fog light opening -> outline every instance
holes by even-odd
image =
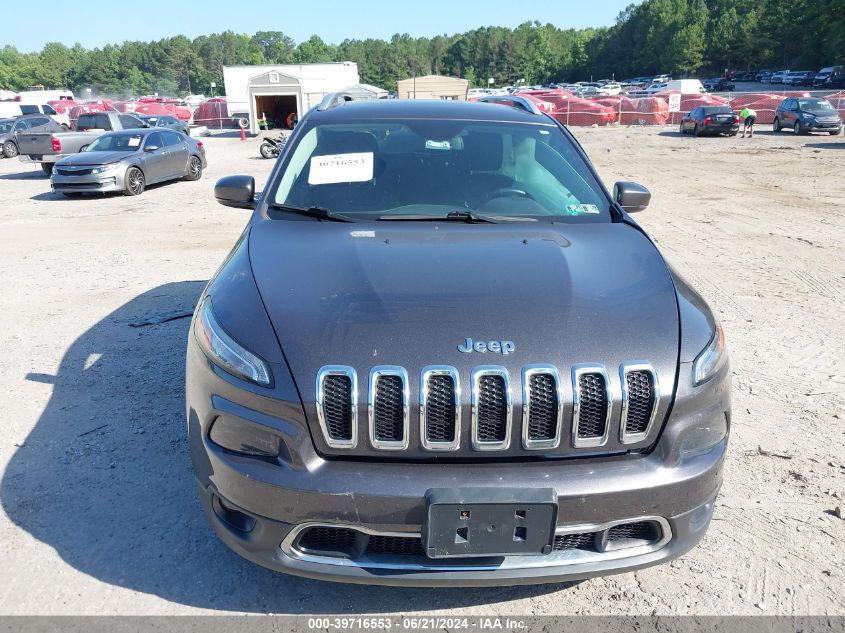
[[[218,496],[214,494],[212,502],[213,509],[218,518],[233,529],[246,533],[252,531],[255,526],[256,522],[254,518],[238,510],[224,501]]]

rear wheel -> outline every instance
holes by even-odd
[[[3,146],[3,153],[6,158],[13,158],[19,155],[18,148],[16,144],[12,141],[7,141]]]
[[[683,124],[682,122],[679,126],[679,133],[683,136],[686,132]]]
[[[132,196],[140,195],[145,190],[145,180],[143,172],[136,167],[132,167],[127,170],[125,177],[125,186],[124,191],[125,195]]]
[[[782,128],[781,127],[781,123],[779,119],[780,118],[775,118],[773,124],[773,131],[776,133],[780,132]]]
[[[54,165],[51,163],[41,163],[41,167],[44,173],[49,176],[52,175]]]
[[[697,123],[696,123],[694,127],[693,133],[695,137],[699,137],[701,136],[701,132],[699,127]]]
[[[191,181],[195,181],[200,179],[202,175],[202,164],[200,158],[196,156],[191,156],[189,161],[188,168],[187,172],[185,176],[185,180]]]

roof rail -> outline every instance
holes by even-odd
[[[478,102],[493,103],[499,103],[524,110],[533,114],[542,115],[546,114],[532,101],[524,97],[515,95],[487,95],[477,99]]]
[[[328,93],[322,100],[317,107],[317,111],[324,111],[343,104],[349,101],[355,100],[351,93],[343,91],[338,91],[336,92]]]

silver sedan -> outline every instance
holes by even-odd
[[[82,152],[64,158],[56,162],[51,179],[52,189],[67,196],[88,193],[121,192],[131,196],[140,195],[148,185],[175,179],[198,180],[207,164],[203,143],[175,131],[156,129],[139,129],[106,133],[99,137]]]

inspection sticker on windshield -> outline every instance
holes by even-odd
[[[136,147],[140,146],[141,141],[141,137],[130,137],[128,140],[128,146],[131,147]]]
[[[600,214],[599,208],[593,204],[571,204],[565,206],[565,215],[575,216],[589,214]]]
[[[352,153],[318,156],[311,157],[308,181],[310,185],[316,185],[355,182],[365,182],[373,179],[373,152]]]

